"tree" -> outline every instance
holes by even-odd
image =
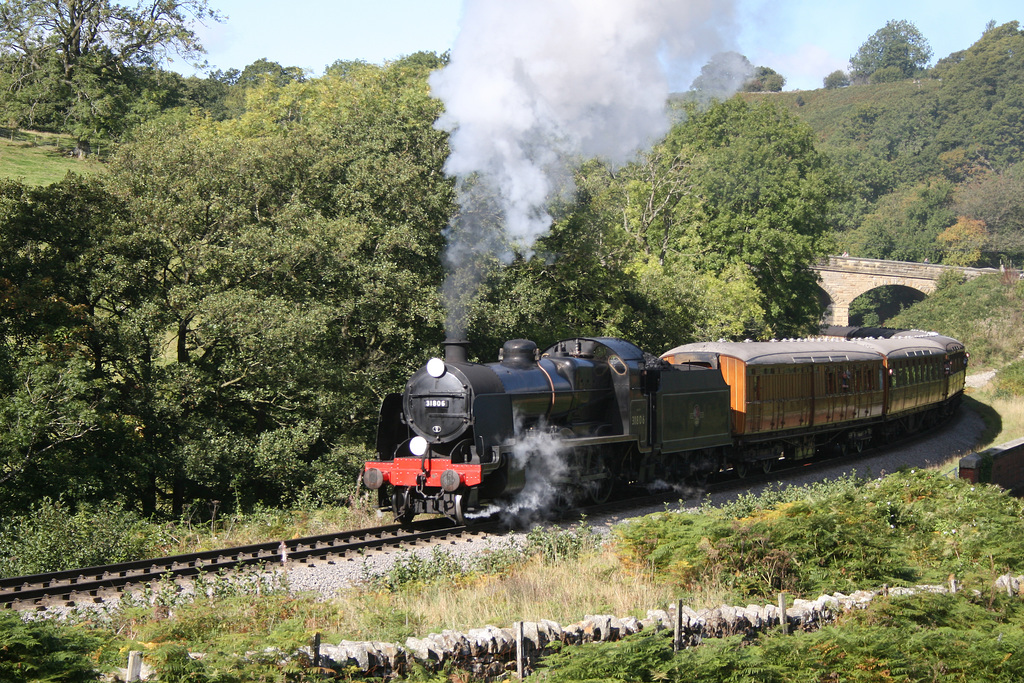
[[[946,249],[943,262],[951,265],[964,266],[974,266],[980,263],[982,256],[982,250],[986,246],[988,235],[984,221],[966,218],[961,216],[956,223],[945,230],[937,236],[937,240]]]
[[[978,41],[969,48],[961,60],[945,69],[942,89],[938,92],[936,106],[942,126],[935,138],[947,150],[965,146],[975,155],[985,158],[989,165],[1004,167],[1024,160],[1024,143],[1020,134],[1022,125],[1021,112],[1024,108],[1024,89],[1020,85],[1024,80],[1024,35],[1017,22],[1013,21],[987,30]]]
[[[850,61],[852,75],[859,79],[868,79],[879,69],[894,69],[893,73],[899,73],[905,78],[909,78],[923,70],[932,57],[932,51],[927,41],[912,22],[891,20],[883,27],[874,33],[858,50]]]
[[[399,61],[384,68],[369,65],[357,74],[276,85],[271,80],[251,88],[243,116],[222,122],[178,116],[147,125],[122,146],[111,166],[110,185],[131,216],[118,224],[96,284],[102,287],[102,317],[110,343],[100,360],[124,411],[139,420],[139,436],[132,458],[148,472],[150,500],[172,493],[174,511],[195,497],[249,504],[293,499],[303,490],[314,497],[334,494],[313,489],[317,472],[336,483],[340,472],[353,481],[352,462],[343,462],[352,444],[371,437],[382,395],[398,387],[442,336],[439,303],[441,232],[452,210],[452,185],[440,170],[447,155],[446,134],[433,128],[440,103],[429,97],[425,69]]]
[[[754,72],[754,67],[744,55],[729,51],[715,54],[701,69],[700,74],[695,78],[690,87],[704,100],[715,99],[724,99],[736,93]]]
[[[843,70],[835,70],[823,79],[823,84],[825,89],[836,89],[842,87],[850,86],[850,80],[848,75]]]
[[[596,201],[601,203],[602,221],[615,230],[590,231],[601,236],[604,263],[622,262],[620,279],[630,282],[634,300],[646,302],[647,309],[657,313],[657,322],[644,331],[653,348],[694,339],[757,337],[761,338],[810,332],[818,323],[820,312],[816,297],[817,280],[808,266],[831,248],[829,214],[842,189],[826,158],[816,152],[810,130],[769,103],[752,105],[733,97],[702,112],[691,106],[685,117],[651,153],[608,178]],[[587,187],[601,186],[590,178]]]
[[[754,71],[753,77],[743,85],[744,92],[780,92],[784,86],[786,81],[785,77],[768,67],[762,66],[758,66]]]
[[[953,185],[944,179],[933,178],[882,197],[873,211],[864,218],[862,225],[851,234],[853,250],[858,255],[874,258],[921,262],[927,260],[939,262],[943,249],[937,241],[938,235],[956,222],[957,218],[952,208]]]
[[[988,235],[985,251],[1005,254],[1015,261],[1024,258],[1024,164],[1019,163],[1008,168],[979,173],[957,187],[955,197],[955,208],[962,221],[970,219],[978,221],[986,228]]]
[[[97,181],[70,177],[49,187],[32,188],[7,180],[0,187],[0,331],[0,473],[0,510],[22,509],[33,500],[43,495],[81,497],[116,495],[118,491],[107,470],[113,466],[112,450],[102,443],[103,394],[90,351],[98,341],[90,321],[89,283],[95,268],[95,248],[106,233],[108,223],[119,218],[117,209]],[[118,416],[107,421],[106,430],[117,429]]]
[[[18,105],[17,118],[75,134],[82,142],[118,130],[118,122],[128,104],[146,88],[139,80],[140,74],[168,59],[171,51],[189,60],[204,52],[192,27],[193,21],[219,18],[204,0],[141,0],[133,9],[109,0],[10,0],[0,5],[0,63],[3,85]]]

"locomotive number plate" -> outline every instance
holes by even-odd
[[[425,408],[435,408],[448,409],[448,400],[444,399],[425,399],[423,404]]]

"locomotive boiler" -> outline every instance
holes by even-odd
[[[560,341],[542,352],[532,340],[506,341],[496,363],[468,363],[464,342],[447,342],[444,358],[433,358],[410,378],[403,394],[391,394],[383,401],[377,439],[377,460],[365,463],[364,485],[379,492],[381,507],[391,507],[397,519],[406,521],[421,513],[440,513],[461,521],[465,512],[496,500],[513,498],[528,482],[532,450],[542,443],[556,443],[565,466],[552,485],[567,491],[569,498],[584,496],[596,501],[606,500],[625,475],[631,480],[675,474],[692,463],[682,460],[668,464],[659,461],[661,454],[695,451],[728,441],[728,388],[719,374],[700,367],[675,368],[626,341],[613,338],[577,338]]]

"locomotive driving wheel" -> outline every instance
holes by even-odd
[[[607,468],[603,468],[603,472],[606,476],[600,479],[593,480],[588,488],[589,497],[593,503],[600,505],[608,502],[613,492],[614,484],[611,473]]]
[[[403,526],[408,526],[412,521],[415,516],[415,511],[409,503],[407,492],[396,489],[392,496],[392,510],[397,523]]]

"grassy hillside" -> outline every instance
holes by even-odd
[[[1009,271],[1002,277],[992,275],[984,276],[968,282],[943,286],[931,296],[907,309],[884,323],[890,327],[936,330],[963,341],[971,353],[973,364],[980,367],[1000,367],[1016,359],[1022,351],[1021,329],[1024,324],[1024,280],[1019,280],[1017,271]]]
[[[851,117],[867,110],[878,112],[902,110],[906,108],[915,108],[910,104],[918,100],[928,99],[941,89],[942,81],[935,79],[920,79],[873,85],[866,84],[828,90],[822,89],[773,93],[750,93],[743,96],[751,101],[768,100],[806,121],[826,145],[835,138],[847,124]]]
[[[0,177],[23,180],[28,185],[38,186],[51,184],[64,178],[68,172],[85,175],[101,172],[104,166],[95,157],[83,160],[72,158],[69,153],[74,144],[72,137],[29,131],[17,131],[12,135],[9,129],[0,128]]]

